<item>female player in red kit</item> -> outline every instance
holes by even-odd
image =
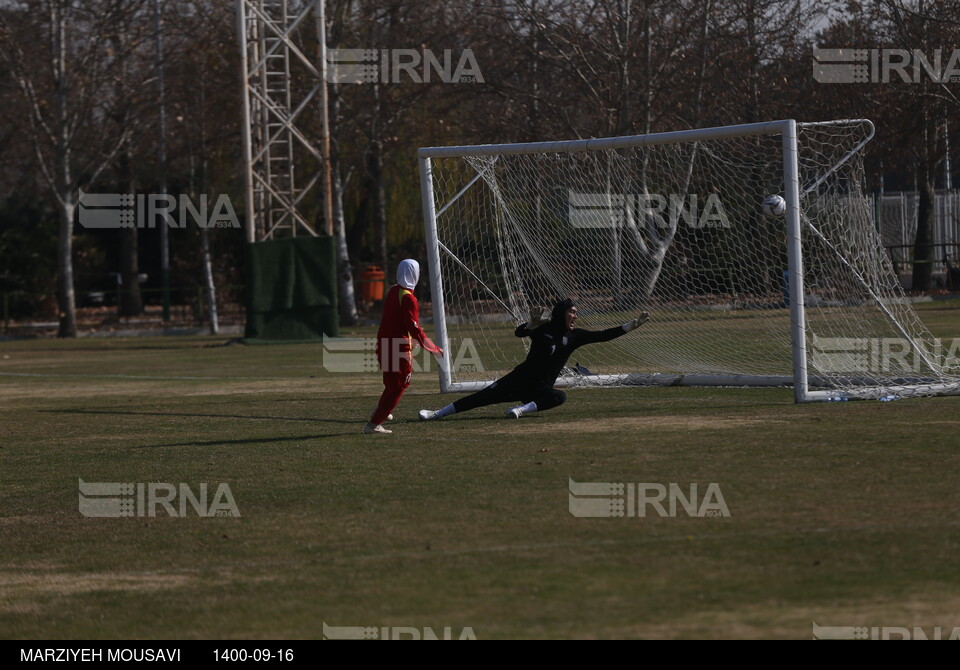
[[[377,337],[377,358],[383,374],[384,388],[377,408],[363,432],[369,434],[377,433],[388,434],[392,432],[381,425],[391,417],[391,412],[396,408],[404,391],[410,384],[412,373],[412,343],[414,339],[426,350],[442,358],[444,352],[428,338],[419,324],[418,303],[413,291],[419,279],[420,270],[418,262],[412,259],[405,259],[399,264],[397,272],[397,284],[392,287],[385,298],[383,314]]]

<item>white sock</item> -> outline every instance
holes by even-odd
[[[538,411],[538,408],[535,402],[531,401],[514,409],[519,409],[523,413],[529,413]]]
[[[454,405],[452,403],[436,411],[435,418],[441,418],[456,412]]]

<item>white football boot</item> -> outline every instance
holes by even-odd
[[[385,428],[381,425],[376,425],[372,423],[368,422],[364,428],[363,431],[364,434],[392,434],[393,431],[389,430]]]

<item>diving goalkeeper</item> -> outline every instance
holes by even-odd
[[[554,305],[550,321],[542,324],[537,316],[516,328],[516,337],[530,337],[532,342],[527,358],[511,372],[480,391],[460,399],[439,410],[420,410],[420,420],[432,420],[495,403],[518,401],[522,404],[506,410],[506,418],[519,418],[524,414],[552,409],[564,403],[567,395],[553,386],[571,354],[578,348],[584,345],[612,340],[634,330],[648,320],[649,316],[645,311],[637,318],[622,325],[600,331],[591,331],[574,327],[577,319],[577,308],[569,298]]]

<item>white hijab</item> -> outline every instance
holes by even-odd
[[[397,283],[401,286],[407,289],[413,290],[418,282],[420,273],[420,267],[418,261],[411,259],[406,259],[401,261],[397,269]]]

